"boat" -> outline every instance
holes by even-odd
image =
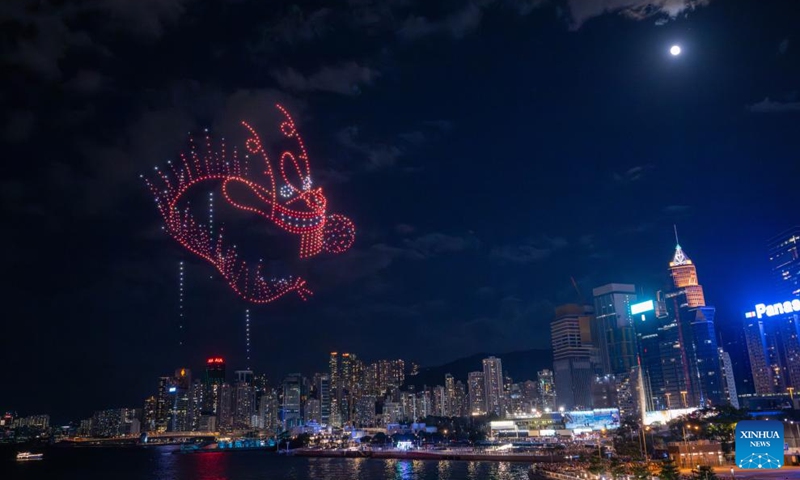
[[[39,460],[43,459],[43,453],[19,452],[16,457],[16,461],[22,461]]]

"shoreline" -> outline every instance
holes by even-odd
[[[553,455],[519,454],[500,454],[473,452],[451,451],[410,451],[388,450],[329,450],[298,449],[288,452],[292,456],[333,458],[363,458],[386,459],[441,460],[480,461],[534,463],[557,463],[561,461]]]

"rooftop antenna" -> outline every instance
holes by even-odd
[[[585,305],[585,301],[576,281],[575,280],[571,275],[570,279],[575,290],[577,294],[581,306]]]
[[[677,232],[677,228],[675,224],[673,226],[675,235],[676,243],[676,245],[679,245],[678,235]]]

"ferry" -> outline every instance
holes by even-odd
[[[36,454],[29,452],[21,452],[17,454],[16,459],[18,461],[22,461],[39,460],[43,459],[43,454],[41,453],[36,453]]]

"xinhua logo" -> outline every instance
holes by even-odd
[[[736,463],[739,468],[746,469],[777,469],[783,467],[784,441],[784,427],[781,421],[759,421],[751,420],[738,422],[736,428]]]

